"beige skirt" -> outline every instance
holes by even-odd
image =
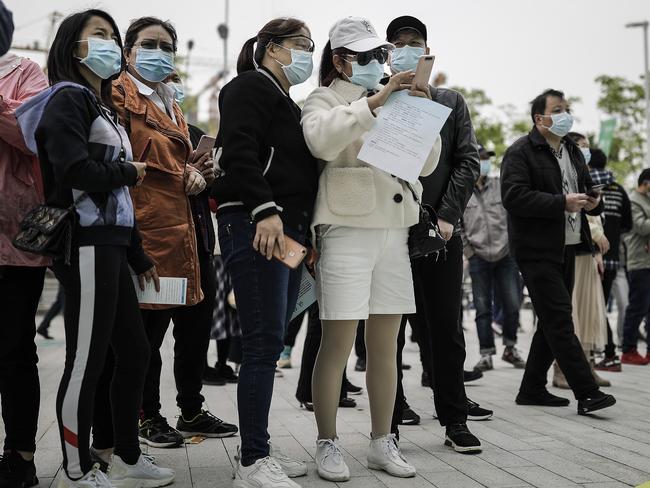
[[[594,257],[589,254],[576,256],[575,263],[575,281],[572,300],[573,306],[573,319],[576,333],[585,351],[598,351],[603,349],[607,342],[607,335],[606,308],[601,280]]]

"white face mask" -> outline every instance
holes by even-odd
[[[584,157],[586,164],[589,164],[591,159],[591,153],[590,148],[581,147],[580,149]]]

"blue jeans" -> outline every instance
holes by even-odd
[[[639,335],[638,330],[642,320],[650,314],[650,269],[642,269],[628,272],[629,288],[629,303],[625,312],[623,346],[623,352],[629,352],[637,348]],[[650,349],[650,336],[647,340],[649,351]],[[649,331],[650,327],[646,321],[646,331]]]
[[[514,346],[517,341],[517,331],[519,324],[520,294],[519,289],[519,272],[515,261],[509,255],[496,262],[489,262],[474,254],[469,260],[473,294],[473,300],[476,311],[476,322],[481,354],[496,354],[496,350],[493,331],[491,326],[493,318],[493,296],[498,295],[501,301],[503,312],[503,345],[508,346]]]
[[[268,419],[273,389],[276,365],[283,347],[285,330],[296,304],[301,270],[293,271],[275,259],[269,261],[254,249],[252,245],[256,230],[255,224],[245,212],[220,215],[218,232],[222,256],[226,270],[230,275],[236,299],[238,316],[242,334],[242,357],[237,394],[241,441],[242,465],[247,466],[269,455]],[[285,228],[286,233],[301,243],[304,239]]]

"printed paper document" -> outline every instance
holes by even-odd
[[[450,108],[428,99],[408,95],[408,91],[401,91],[391,95],[379,113],[375,126],[366,136],[365,141],[358,156],[358,159],[411,183],[416,182],[440,132],[451,111]]]
[[[141,290],[138,281],[137,276],[132,276],[137,296],[139,303],[154,304],[177,305],[185,305],[186,301],[187,282],[187,278],[164,277],[160,277],[160,292],[156,292],[153,280],[149,282],[145,282],[145,291]]]

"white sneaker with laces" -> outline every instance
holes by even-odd
[[[307,474],[307,467],[306,463],[300,460],[289,457],[276,446],[269,441],[269,446],[270,450],[269,454],[280,466],[287,475],[288,477],[293,478],[303,476]]]
[[[109,468],[108,477],[115,488],[154,488],[166,486],[172,483],[175,478],[175,473],[172,469],[159,467],[152,462],[151,457],[141,454],[136,464],[132,465],[127,464],[117,455],[113,455],[113,461]]]
[[[371,439],[367,460],[369,469],[382,470],[394,476],[404,478],[416,476],[416,471],[414,467],[410,465],[402,455],[399,449],[395,434],[389,434],[372,440]]]
[[[350,477],[349,469],[343,457],[343,455],[335,440],[327,439],[318,439],[316,454],[315,458],[318,472],[321,478],[331,481],[348,481]]]
[[[99,464],[95,464],[91,470],[79,480],[69,480],[64,472],[61,475],[56,488],[116,488],[109,480],[105,474],[99,469]]]
[[[300,485],[291,480],[276,461],[276,460],[269,456],[258,460],[251,465],[246,467],[242,465],[238,451],[236,458],[237,464],[233,473],[233,488],[300,488]]]

